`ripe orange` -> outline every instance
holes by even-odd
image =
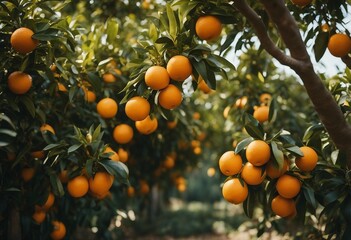
[[[300,7],[303,7],[308,5],[313,1],[311,0],[291,0],[292,3]]]
[[[144,180],[140,180],[139,183],[139,188],[140,188],[139,190],[142,195],[145,195],[149,193],[150,191],[150,187],[148,183]]]
[[[30,89],[32,85],[32,77],[28,74],[19,71],[15,71],[8,76],[8,86],[11,92],[15,94],[23,94],[27,93]]]
[[[65,85],[61,83],[57,83],[57,90],[61,92],[67,92],[68,91]]]
[[[158,121],[156,117],[155,117],[151,119],[150,116],[147,116],[144,120],[140,121],[136,121],[135,124],[136,129],[142,134],[147,135],[152,133],[157,129],[158,125]]]
[[[108,192],[111,187],[113,183],[113,176],[106,172],[97,172],[94,176],[94,177],[89,178],[89,187],[90,191],[98,195],[98,196],[102,196]]]
[[[295,203],[293,199],[288,199],[278,195],[272,200],[271,205],[272,211],[277,215],[281,217],[286,217],[290,216],[296,212],[296,208]]]
[[[253,117],[261,123],[268,121],[269,117],[269,107],[267,106],[258,106],[260,107],[256,107],[253,114]]]
[[[26,182],[30,181],[33,177],[35,173],[35,168],[31,167],[26,167],[22,169],[21,174],[22,179]]]
[[[171,156],[166,156],[166,158],[163,163],[163,166],[167,169],[172,169],[175,165],[175,158]]]
[[[216,172],[215,168],[211,167],[207,169],[207,174],[209,177],[213,177],[216,173]]]
[[[209,40],[209,41],[217,39],[220,35],[222,31],[222,26],[221,22],[218,18],[214,16],[206,15],[207,16],[203,16],[199,17],[196,23],[195,27],[196,33],[199,38],[203,40]]]
[[[273,179],[277,178],[281,176],[287,171],[288,171],[289,167],[289,160],[285,158],[284,161],[283,166],[280,170],[275,164],[272,159],[269,161],[266,166],[266,172],[267,176]]]
[[[158,97],[158,101],[159,103],[163,108],[171,110],[177,107],[181,104],[182,100],[182,93],[175,85],[171,84],[169,84],[165,89],[161,90],[159,95]]]
[[[30,153],[31,157],[39,159],[41,159],[45,157],[45,152],[41,150],[37,151],[34,151]]]
[[[177,125],[177,121],[167,121],[167,125],[168,129],[174,129]]]
[[[41,132],[48,131],[55,135],[55,132],[52,126],[48,124],[43,124],[40,128],[40,130]]]
[[[160,90],[168,86],[170,79],[167,71],[166,68],[165,68],[161,66],[152,66],[146,71],[145,78],[145,82],[147,86],[154,90]]]
[[[39,41],[32,38],[32,37],[34,33],[31,29],[24,27],[23,27],[16,29],[12,34],[10,40],[11,45],[14,50],[20,53],[25,54],[26,54],[33,51],[37,46],[39,42],[37,42]]]
[[[246,156],[247,160],[255,166],[261,166],[268,162],[271,156],[270,148],[268,144],[265,142],[261,140],[253,140],[247,147],[246,152]]]
[[[236,108],[240,109],[244,108],[248,101],[248,98],[245,96],[242,97],[236,100],[235,104]]]
[[[112,148],[108,146],[105,150],[104,153],[112,153],[109,158],[114,161],[118,161],[120,160],[119,156]]]
[[[96,106],[98,114],[103,118],[112,118],[117,114],[118,108],[117,102],[114,99],[110,98],[106,97],[108,98],[104,98],[98,102],[97,106]]]
[[[189,77],[192,73],[192,67],[191,63],[187,57],[180,55],[176,55],[169,60],[167,64],[167,71],[169,75],[171,78],[172,79],[176,81],[183,81]]]
[[[132,140],[133,136],[133,130],[129,125],[125,124],[121,124],[119,125],[118,125],[114,128],[113,135],[114,140],[118,143],[123,144],[129,143]]]
[[[96,100],[96,95],[93,91],[87,90],[84,91],[85,95],[84,97],[85,101],[86,101],[90,103],[95,102]]]
[[[55,198],[54,194],[50,192],[46,201],[41,207],[42,208],[45,210],[46,210],[50,209],[53,205],[55,200]]]
[[[253,165],[249,162],[247,162],[244,166],[242,170],[241,175],[242,178],[247,184],[252,185],[258,185],[262,183],[265,178],[266,174],[266,173],[261,167],[257,167]]]
[[[330,28],[328,24],[326,23],[325,23],[320,26],[322,31],[325,32],[329,32],[330,30]]]
[[[278,192],[282,197],[289,198],[294,198],[300,192],[301,188],[301,184],[299,180],[295,177],[286,174],[278,178],[278,180],[276,186],[276,188]]]
[[[225,200],[226,200],[231,203],[235,204],[239,204],[245,201],[248,195],[248,188],[246,183],[244,182],[243,181],[243,186],[238,178],[232,178],[224,183],[222,190],[222,194]]]
[[[132,186],[128,186],[127,191],[127,196],[130,197],[134,197],[135,195],[135,188]]]
[[[88,191],[89,189],[89,184],[88,179],[84,176],[77,176],[76,178],[70,179],[67,185],[67,189],[69,193],[71,196],[76,198],[84,196]]]
[[[177,190],[180,192],[185,192],[187,188],[187,185],[183,183],[182,184],[178,184],[177,186]]]
[[[314,149],[311,149],[313,148],[306,146],[302,146],[304,147],[300,147],[300,149],[302,152],[304,156],[302,157],[297,157],[295,161],[296,166],[302,171],[310,172],[311,171],[316,167],[318,159],[318,156]]]
[[[128,157],[128,152],[122,148],[119,148],[118,151],[118,155],[120,159],[120,161],[124,163],[125,162],[127,161],[129,156]]]
[[[241,171],[242,167],[242,159],[240,155],[234,153],[234,151],[227,151],[220,157],[219,162],[219,166],[220,170],[224,175],[229,176],[237,174]]]
[[[198,84],[198,89],[200,89],[203,93],[207,94],[211,92],[212,90],[202,78],[200,76]]]
[[[111,73],[105,73],[104,75],[103,73],[103,78],[104,82],[109,83],[117,82],[116,81],[117,79],[115,75]],[[122,72],[118,69],[113,69],[112,71],[116,72],[114,73],[118,75],[122,75]]]
[[[265,104],[269,103],[272,97],[271,94],[267,93],[264,93],[260,95],[259,100],[260,102]]]
[[[58,176],[62,184],[63,183],[68,183],[69,179],[68,175],[68,171],[66,170],[62,170],[59,174],[59,176]]]
[[[349,36],[345,34],[339,33],[338,33],[331,36],[328,43],[328,49],[330,53],[336,57],[343,57],[347,55],[351,50],[351,40]]]
[[[143,120],[149,115],[150,111],[150,105],[147,99],[144,98],[139,96],[136,96],[127,101],[127,102],[125,106],[125,112],[128,117],[134,121],[139,121]]]
[[[198,112],[194,112],[193,115],[193,119],[195,120],[199,120],[201,118],[201,114]]]
[[[56,240],[60,240],[64,238],[66,234],[66,230],[65,226],[62,222],[58,221],[52,221],[53,229],[51,233],[50,234],[51,239]]]
[[[41,209],[37,209],[37,211],[36,209],[32,216],[33,220],[38,224],[40,224],[45,220],[46,216],[46,211],[45,211]]]

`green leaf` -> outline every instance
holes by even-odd
[[[158,32],[156,27],[154,23],[151,23],[149,27],[149,38],[153,40],[154,42],[159,39],[157,39],[158,35]]]
[[[83,144],[76,144],[71,146],[70,146],[67,151],[68,155],[69,154],[73,152],[80,148],[82,145]]]
[[[274,157],[276,160],[278,164],[280,170],[281,168],[282,170],[284,163],[284,156],[283,152],[279,149],[277,143],[274,141],[271,142],[271,147]]]
[[[101,83],[101,79],[93,72],[89,72],[87,73],[88,77],[87,80],[97,92],[100,92],[101,90],[102,85]]]
[[[53,173],[51,174],[50,175],[50,181],[54,194],[61,197],[65,195],[64,191],[61,181],[59,179],[57,174]]]
[[[109,43],[113,43],[117,37],[118,32],[119,28],[119,26],[117,20],[118,19],[113,18],[109,18],[106,23],[106,26],[107,40]]]
[[[270,123],[274,122],[277,116],[277,102],[274,97],[273,99],[272,97],[271,103],[270,101],[269,112],[269,116],[268,120]]]
[[[166,6],[167,15],[169,23],[169,32],[170,36],[174,39],[176,39],[178,30],[178,28],[175,14],[169,3],[167,3]]]
[[[259,123],[253,116],[249,114],[245,114],[244,117],[245,126],[244,124],[245,129],[250,136],[256,139],[264,140],[264,131],[262,127]]]
[[[249,138],[244,139],[238,143],[235,149],[235,154],[236,154],[240,153],[243,149],[253,141],[253,138],[249,137]]]
[[[329,38],[329,33],[321,30],[318,34],[315,41],[313,48],[315,54],[315,58],[317,62],[322,58],[326,50],[328,44]]]
[[[88,177],[94,176],[93,175],[93,165],[95,161],[95,160],[91,158],[86,161],[86,165],[85,166]]]
[[[302,152],[298,146],[293,146],[285,148],[286,150],[294,154],[295,155],[302,157],[303,157],[303,153]]]
[[[314,208],[312,209],[316,209],[317,207],[317,201],[316,201],[314,192],[312,188],[303,186],[302,189],[303,189],[303,193],[307,202]]]
[[[107,172],[116,177],[123,183],[128,184],[128,179],[129,171],[126,165],[121,162],[104,159],[104,160],[99,161],[98,163],[104,167]]]
[[[46,146],[43,150],[43,151],[47,151],[51,150],[55,148],[65,146],[61,143],[57,143],[59,144],[50,144]]]
[[[25,106],[27,110],[34,119],[36,112],[34,104],[32,100],[29,96],[25,95],[24,95],[20,97],[20,102]]]

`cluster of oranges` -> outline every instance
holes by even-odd
[[[227,151],[219,158],[219,170],[228,178],[223,185],[222,192],[223,196],[228,202],[236,204],[242,203],[247,199],[249,192],[249,187],[262,184],[265,180],[272,181],[276,181],[276,196],[272,199],[271,204],[272,212],[281,217],[292,217],[296,214],[296,210],[294,198],[300,193],[302,183],[297,174],[294,174],[297,170],[292,171],[293,163],[285,156],[282,166],[278,166],[271,153],[271,148],[269,144],[262,140],[254,140],[246,147],[245,156],[247,162],[243,163],[242,155],[237,154],[233,151]],[[295,157],[294,162],[296,167],[301,171],[306,172],[310,172],[316,167],[318,159],[317,153],[311,147],[303,146],[299,148],[303,154],[303,157],[299,156]]]

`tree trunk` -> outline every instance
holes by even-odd
[[[20,213],[18,207],[13,207],[9,210],[8,227],[8,240],[21,240],[21,230]]]

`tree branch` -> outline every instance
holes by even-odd
[[[351,68],[351,57],[350,57],[347,55],[341,58],[342,60],[350,70]]]
[[[247,4],[245,0],[236,0],[233,4],[249,21],[255,30],[256,34],[259,39],[262,46],[265,50],[282,64],[284,65],[293,66],[297,67],[299,64],[296,60],[292,58],[287,55],[280,49],[275,45],[269,36],[265,25],[260,16]]]
[[[272,43],[267,34],[265,28],[262,28],[263,23],[257,14],[246,4],[245,0],[235,0],[234,4],[243,15],[248,18],[255,30],[260,40],[262,45],[271,55],[279,60],[279,57],[283,59],[282,63],[293,69],[300,77],[320,119],[330,136],[332,140],[338,148],[348,154],[348,162],[351,167],[351,127],[346,121],[344,116],[340,108],[331,94],[324,85],[322,81],[315,72],[309,55],[306,48],[295,20],[286,6],[284,0],[260,0],[262,3],[271,20],[276,26],[286,46],[290,50],[291,58],[286,56],[282,58],[281,53],[277,53],[276,45],[271,47]],[[289,61],[284,60],[289,58]]]

